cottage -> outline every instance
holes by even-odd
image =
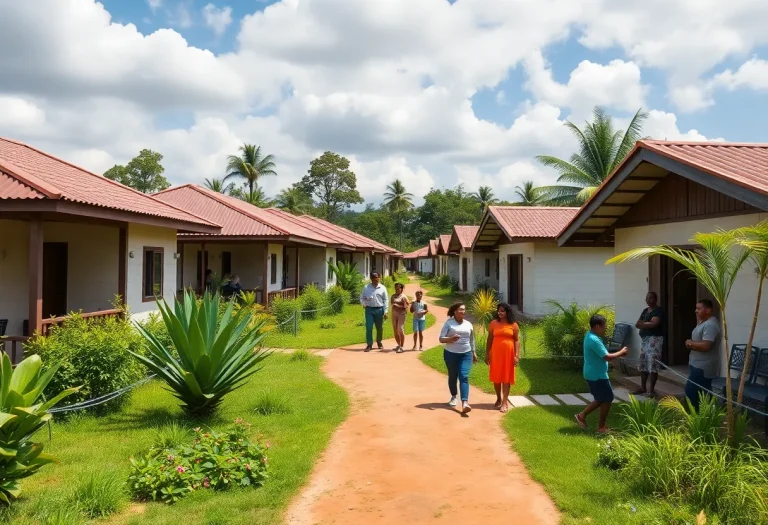
[[[448,250],[452,253],[458,254],[457,260],[458,266],[458,275],[457,280],[459,284],[459,289],[465,292],[474,290],[476,282],[480,283],[483,279],[476,279],[473,273],[475,270],[475,258],[479,259],[477,266],[484,274],[485,268],[485,259],[491,260],[491,255],[485,252],[472,252],[472,244],[480,226],[454,226],[450,237]],[[490,263],[489,261],[488,272],[490,277]]]
[[[51,325],[60,323],[70,311],[81,312],[87,316],[117,315],[122,312],[112,309],[116,296],[120,297],[134,317],[142,317],[155,310],[157,298],[173,299],[175,294],[177,259],[177,232],[215,234],[221,229],[217,224],[73,165],[28,145],[9,139],[0,139],[0,332],[15,337],[47,332]]]
[[[432,273],[435,275],[441,275],[441,268],[439,263],[438,248],[438,241],[433,239],[429,241],[428,245],[427,256],[431,261]]]
[[[457,282],[459,279],[459,262],[458,253],[450,251],[449,246],[451,238],[451,234],[448,235],[440,235],[437,240],[438,265],[440,269],[440,275],[446,275]]]
[[[618,254],[637,247],[663,244],[685,248],[693,234],[753,225],[768,218],[768,144],[695,143],[644,140],[638,142],[634,149],[560,234],[558,241],[562,247],[575,246]],[[648,291],[656,291],[666,314],[667,337],[662,359],[668,365],[685,367],[689,359],[684,343],[697,322],[694,313],[696,301],[709,295],[705,288],[687,273],[680,273],[681,267],[670,259],[653,256],[650,260],[624,263],[615,266],[616,320],[634,325],[644,305],[644,297]],[[729,339],[734,343],[746,343],[754,309],[757,279],[753,265],[747,264],[738,276],[727,304]],[[760,328],[766,326],[768,299],[764,298],[755,342],[757,346],[768,346],[768,334]],[[639,356],[639,336],[633,332],[630,359]]]
[[[614,304],[614,267],[604,265],[613,252],[610,248],[557,247],[557,236],[579,211],[575,208],[550,207],[490,206],[487,211],[473,241],[472,251],[483,255],[485,259],[478,266],[478,257],[474,258],[474,287],[484,283],[499,290],[504,300],[520,311],[533,316],[543,315],[550,310],[545,301],[552,299],[564,303],[576,302],[580,304]]]

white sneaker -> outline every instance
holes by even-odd
[[[452,396],[448,404],[448,405],[452,407],[456,407],[458,403],[456,396]]]
[[[472,409],[468,402],[466,401],[464,401],[462,405],[463,406],[462,413],[464,414],[468,414]]]

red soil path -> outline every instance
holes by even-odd
[[[336,350],[327,359],[324,368],[326,375],[347,390],[351,400],[351,414],[336,432],[306,486],[288,510],[286,522],[290,524],[381,524],[462,523],[495,524],[505,523],[530,524],[558,524],[560,514],[542,487],[531,479],[522,462],[512,449],[500,425],[501,414],[493,408],[494,398],[472,387],[469,400],[474,409],[467,418],[447,405],[449,395],[445,377],[418,361],[418,352],[394,353],[395,340],[385,341],[385,350],[362,353],[362,346]],[[438,322],[425,333],[424,349],[436,346],[446,309],[434,305],[426,298]],[[411,297],[419,285],[409,284],[405,289]],[[408,336],[406,348],[410,349],[413,337]]]

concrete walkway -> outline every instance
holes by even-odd
[[[447,405],[449,395],[445,377],[418,361],[419,352],[393,353],[394,340],[384,342],[385,350],[363,353],[363,345],[335,350],[324,362],[324,373],[348,391],[351,401],[351,414],[335,433],[306,486],[287,511],[286,519],[289,524],[327,524],[494,523],[558,524],[559,514],[552,500],[540,485],[531,479],[524,465],[512,449],[500,424],[501,413],[495,409],[489,396],[472,387],[470,395],[474,409],[467,418]],[[424,349],[436,346],[446,311],[426,299],[438,322],[425,332]],[[412,296],[419,285],[409,284],[405,292]]]

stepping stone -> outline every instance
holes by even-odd
[[[614,388],[614,393],[615,397],[621,399],[622,401],[629,402],[630,400],[629,393],[626,389],[620,388],[616,388],[615,390]]]
[[[535,404],[525,396],[509,396],[508,399],[514,408],[530,406],[535,406]]]
[[[547,406],[560,405],[559,401],[548,395],[531,395],[530,397],[537,403],[543,406]]]
[[[577,395],[585,400],[589,403],[590,403],[594,400],[593,396],[589,393],[579,393]],[[614,398],[613,403],[618,403],[622,401],[615,395]]]
[[[555,397],[559,399],[563,404],[571,406],[584,405],[588,404],[584,400],[572,394],[556,394]]]

